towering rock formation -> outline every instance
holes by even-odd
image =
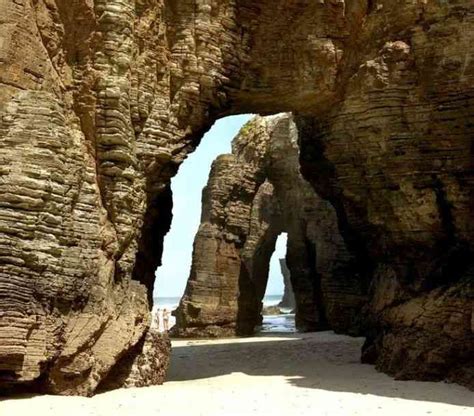
[[[293,289],[291,283],[291,275],[289,270],[286,264],[286,259],[282,258],[284,259],[279,259],[280,267],[284,282],[284,291],[282,299],[278,306],[285,308],[294,309],[296,305],[294,295]]]
[[[219,156],[213,164],[208,184],[203,192],[202,222],[195,239],[191,273],[185,293],[175,314],[177,319],[173,331],[176,336],[217,336],[253,333],[255,326],[261,322],[262,303],[267,283],[270,262],[278,235],[285,231],[288,235],[288,249],[286,259],[296,304],[296,327],[301,330],[314,330],[332,328],[338,331],[360,334],[361,308],[366,302],[366,286],[353,271],[352,261],[339,232],[335,210],[327,201],[323,201],[303,178],[299,170],[299,153],[296,127],[290,115],[284,114],[265,118],[257,117],[244,126],[232,143],[233,154]]]
[[[372,330],[364,349],[364,360],[401,379],[417,378],[436,379],[447,377],[474,387],[474,265],[473,261],[474,213],[474,123],[474,66],[472,62],[474,23],[474,4],[430,1],[411,3],[402,15],[387,2],[376,2],[357,41],[360,48],[357,61],[345,83],[343,96],[335,106],[329,107],[323,116],[301,115],[298,120],[301,143],[301,161],[303,173],[318,193],[336,208],[342,233],[351,253],[357,258],[358,271],[370,284]],[[382,21],[389,16],[398,16],[400,20],[387,20],[382,30]],[[405,26],[415,14],[419,19],[416,24]],[[380,33],[380,43],[374,41],[374,33]]]
[[[405,0],[403,4],[390,0],[175,0],[0,0],[0,337],[0,384],[38,385],[50,392],[91,394],[121,358],[144,341],[150,322],[149,313],[155,270],[160,262],[163,241],[171,216],[170,178],[217,117],[246,112],[275,113],[289,110],[298,115],[303,172],[319,195],[335,206],[341,231],[357,267],[353,272],[370,283],[374,323],[365,356],[375,358],[379,368],[401,377],[444,378],[468,382],[472,374],[473,234],[473,77],[473,1]]]

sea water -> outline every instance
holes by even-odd
[[[277,315],[264,315],[262,325],[259,330],[264,333],[273,332],[285,332],[283,333],[295,332],[294,316],[289,309],[282,309],[283,314]],[[153,314],[154,320],[153,324],[156,325],[156,313],[159,308],[162,312],[165,308],[168,312],[168,313],[176,309],[179,305],[180,297],[155,297],[154,300]],[[264,298],[264,307],[278,305],[282,298],[282,295],[266,295]],[[175,324],[175,316],[169,316],[169,329]],[[163,324],[161,321],[161,328]]]

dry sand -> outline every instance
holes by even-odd
[[[397,381],[383,374],[376,372],[373,366],[359,364],[359,353],[362,340],[336,335],[330,332],[324,333],[225,340],[199,341],[173,341],[173,355],[168,380],[163,386],[113,391],[90,398],[41,396],[6,400],[0,403],[0,416],[39,415],[57,416],[128,415],[146,416],[151,415],[221,416],[226,415],[327,415],[400,416],[425,415],[474,416],[474,393],[458,385],[442,383]]]

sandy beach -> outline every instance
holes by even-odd
[[[0,415],[71,416],[120,415],[207,415],[332,415],[387,415],[430,415],[469,416],[474,415],[474,393],[456,384],[404,381],[396,381],[384,374],[378,373],[373,366],[359,364],[359,353],[362,339],[336,335],[331,332],[313,334],[267,335],[253,338],[217,340],[179,340],[173,342],[172,361],[167,381],[164,385],[146,388],[111,391],[91,398],[46,396],[22,397],[4,400],[0,404]]]

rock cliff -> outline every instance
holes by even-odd
[[[389,0],[178,0],[0,0],[0,384],[28,386],[62,394],[91,394],[126,353],[144,341],[149,327],[151,295],[171,212],[170,179],[216,118],[231,114],[254,112],[264,114],[293,111],[301,142],[301,170],[318,194],[335,207],[340,229],[360,281],[369,282],[373,327],[364,354],[382,369],[400,377],[440,379],[446,377],[472,385],[473,361],[473,151],[474,67],[472,59],[474,22],[472,1],[407,0],[402,3]]]
[[[361,310],[367,301],[366,287],[353,272],[352,258],[338,229],[336,212],[329,202],[320,199],[307,181],[303,179],[299,169],[299,152],[296,127],[290,115],[284,114],[270,117],[256,117],[242,128],[232,145],[233,153],[219,156],[213,164],[208,183],[203,192],[202,221],[195,239],[191,271],[185,293],[175,314],[177,319],[172,333],[176,336],[200,336],[250,335],[261,321],[262,302],[267,284],[270,260],[279,234],[286,231],[288,237],[286,261],[296,304],[296,327],[303,331],[327,329],[358,334],[361,330]]]

